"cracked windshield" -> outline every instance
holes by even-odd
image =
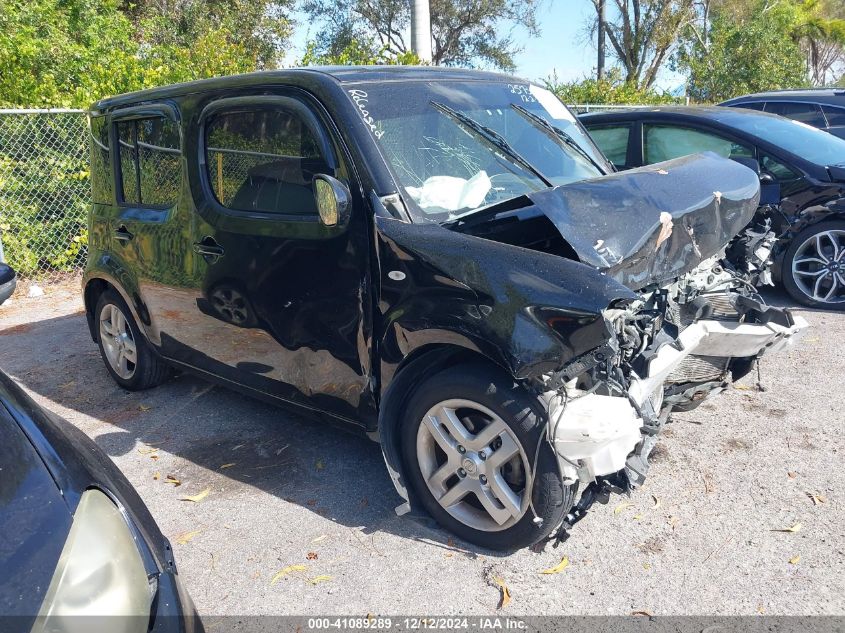
[[[404,197],[416,221],[447,222],[519,196],[547,188],[602,175],[609,167],[570,113],[550,91],[529,84],[440,82],[406,82],[399,91],[392,84],[358,84],[349,88],[348,92],[404,189]]]

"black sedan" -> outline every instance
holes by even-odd
[[[45,631],[111,631],[125,633],[155,631],[202,631],[191,600],[179,582],[170,545],[131,485],[110,460],[88,437],[66,422],[43,410],[0,370],[0,570],[0,611],[4,632]]]
[[[845,307],[845,141],[805,124],[778,116],[746,109],[715,107],[661,107],[586,114],[580,118],[597,144],[618,169],[627,169],[657,163],[689,154],[710,151],[760,168],[762,182],[779,184],[780,204],[771,215],[772,226],[778,237],[774,250],[774,276],[798,302],[815,307]]]
[[[845,138],[845,89],[803,89],[801,90],[785,90],[757,93],[734,98],[718,105],[724,106],[745,108],[763,111],[796,120],[826,131],[841,138]]]

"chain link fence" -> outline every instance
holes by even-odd
[[[86,113],[81,110],[0,110],[0,261],[5,261],[15,269],[21,279],[46,283],[59,281],[78,273],[84,265],[87,247],[87,212],[90,201],[89,154]]]

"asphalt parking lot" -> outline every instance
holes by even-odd
[[[660,445],[646,485],[629,498],[613,497],[607,506],[597,506],[560,547],[539,553],[524,551],[505,556],[458,542],[424,518],[398,518],[393,511],[398,502],[376,444],[183,374],[149,393],[127,393],[112,383],[88,334],[77,286],[51,287],[41,299],[17,298],[0,308],[0,365],[41,403],[94,438],[133,483],[174,546],[181,575],[201,615],[294,614],[632,614],[845,614],[845,379],[845,313],[800,310],[813,328],[795,348],[763,363],[764,392],[759,392],[750,376],[737,388],[711,399],[694,412],[676,415]],[[497,579],[507,585],[512,600],[503,608]],[[565,555],[569,564],[557,574],[540,573],[559,564]],[[769,300],[783,305],[785,297],[773,292]]]

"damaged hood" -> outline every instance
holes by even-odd
[[[582,262],[598,268],[629,288],[636,290],[673,279],[691,270],[703,260],[716,254],[751,221],[759,204],[759,180],[751,169],[709,152],[685,157],[590,180],[581,181],[530,194],[529,198],[554,224]]]

